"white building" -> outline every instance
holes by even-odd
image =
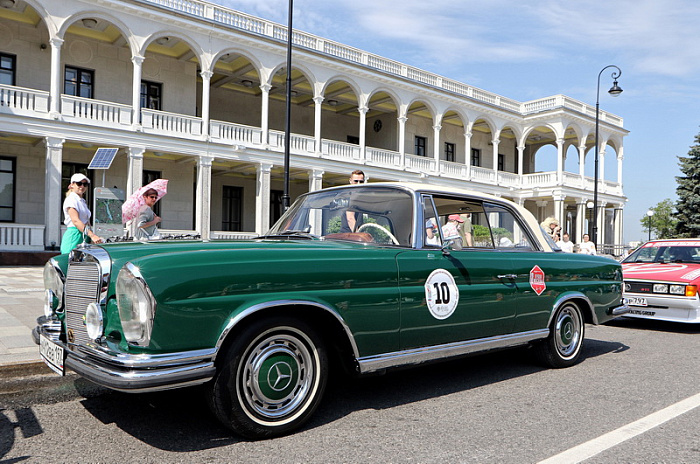
[[[118,155],[105,177],[105,186],[132,191],[155,177],[170,179],[169,193],[159,204],[165,230],[196,231],[208,239],[239,233],[262,233],[280,213],[283,180],[287,27],[199,0],[0,0],[0,251],[39,250],[60,244],[62,216],[61,204],[70,174],[85,169],[97,147],[119,147]],[[561,95],[520,102],[348,46],[295,30],[292,75],[291,197],[329,185],[346,184],[351,170],[362,169],[371,180],[407,180],[470,188],[499,195],[523,204],[541,220],[555,215],[576,242],[589,227],[594,179],[584,174],[585,159],[594,157],[595,107]],[[599,242],[608,245],[621,244],[625,197],[622,188],[623,139],[627,134],[621,117],[600,111]],[[557,168],[546,172],[537,169],[546,155]],[[94,185],[102,185],[102,172],[89,171]],[[612,166],[616,180],[607,179],[605,165]]]

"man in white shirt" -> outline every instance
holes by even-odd
[[[591,242],[588,234],[583,234],[583,241],[579,245],[580,253],[592,255],[597,255],[595,244]]]
[[[561,240],[557,241],[557,245],[562,251],[570,253],[573,253],[574,249],[574,244],[570,241],[568,233],[564,233]]]

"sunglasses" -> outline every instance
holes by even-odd
[[[159,197],[156,195],[148,195],[148,198],[152,199],[156,199]]]
[[[354,179],[350,181],[352,182],[350,183],[364,183],[364,180]]]
[[[89,182],[85,181],[81,181],[83,182],[75,182],[76,185],[79,186],[87,187],[89,184]]]

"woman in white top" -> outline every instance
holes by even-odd
[[[139,240],[151,240],[160,238],[160,235],[156,225],[161,222],[161,218],[154,213],[153,209],[152,209],[158,199],[158,191],[152,188],[143,193],[144,203],[139,210],[138,216],[136,219],[136,230],[134,234],[135,238]]]
[[[583,241],[579,244],[580,253],[592,255],[597,255],[595,244],[591,242],[588,234],[583,234]]]
[[[67,195],[63,203],[64,223],[67,227],[61,241],[61,253],[68,253],[83,241],[83,233],[90,220],[91,215],[86,202],[83,197],[88,187],[90,182],[88,178],[82,174],[76,173],[71,178]],[[101,243],[102,239],[91,231],[89,231],[88,236],[92,243]]]

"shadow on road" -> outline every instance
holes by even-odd
[[[530,353],[525,349],[513,349],[411,368],[391,371],[384,375],[354,378],[337,375],[331,379],[323,402],[304,429],[310,429],[331,423],[358,410],[391,408],[423,400],[435,398],[537,373],[545,369],[531,362]],[[104,424],[113,424],[134,437],[154,447],[171,452],[189,452],[225,446],[245,441],[218,423],[205,404],[203,386],[185,389],[145,394],[114,393],[83,399],[82,406]],[[587,339],[584,348],[584,359],[627,350],[626,346],[616,342]]]

